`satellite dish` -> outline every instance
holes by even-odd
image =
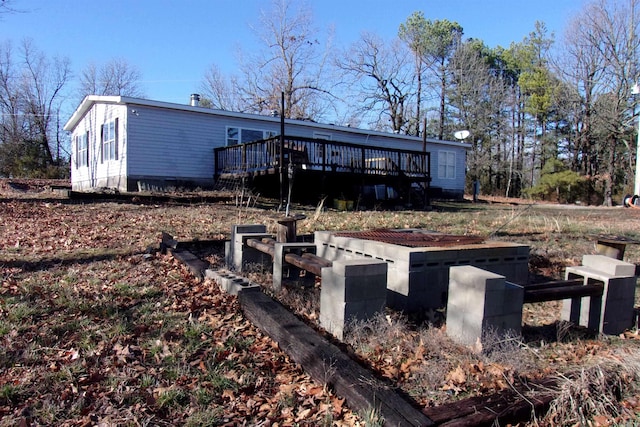
[[[463,140],[467,138],[470,134],[471,133],[467,130],[459,130],[461,131],[457,131],[454,133],[454,137],[459,140]]]

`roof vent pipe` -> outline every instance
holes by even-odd
[[[198,94],[191,94],[190,99],[190,105],[193,106],[199,106],[200,99],[200,95]]]

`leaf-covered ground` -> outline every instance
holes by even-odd
[[[336,395],[304,374],[272,341],[242,317],[236,299],[220,293],[214,282],[198,282],[170,257],[156,252],[162,230],[182,241],[228,238],[232,223],[263,223],[273,231],[278,212],[223,203],[196,203],[190,198],[178,198],[172,203],[153,204],[153,199],[74,203],[37,185],[11,187],[0,181],[0,425],[373,425],[372,414],[355,415]],[[428,407],[464,397],[505,389],[524,378],[536,378],[606,366],[621,359],[640,364],[637,328],[620,338],[594,339],[557,321],[558,306],[552,303],[525,306],[526,342],[499,339],[482,353],[452,344],[441,327],[424,327],[394,312],[356,328],[349,342],[351,350],[380,374]],[[299,234],[319,229],[352,229],[419,227],[460,234],[486,235],[532,245],[531,269],[535,274],[557,278],[565,265],[578,263],[582,254],[593,252],[593,234],[615,234],[640,239],[640,212],[633,210],[580,209],[550,210],[500,204],[482,205],[441,203],[434,212],[323,212],[299,208],[308,218],[299,224]],[[623,375],[612,379],[624,393],[616,398],[615,407],[585,412],[584,417],[602,424],[640,419],[640,398],[628,393],[637,377],[617,368]],[[318,319],[312,293],[289,289],[282,299],[312,324]],[[639,245],[629,245],[626,260],[640,262]],[[218,253],[207,258],[218,263]],[[549,424],[564,423],[550,417]]]

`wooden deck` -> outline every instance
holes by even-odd
[[[283,142],[277,137],[239,145],[219,148],[215,150],[215,170],[217,179],[231,179],[248,178],[255,181],[267,176],[272,176],[269,185],[287,185],[279,179],[274,180],[273,175],[279,177],[282,163],[284,181],[294,173],[299,184],[316,189],[322,194],[337,197],[336,193],[354,193],[353,187],[358,187],[360,194],[352,194],[344,197],[358,197],[367,187],[382,186],[395,189],[400,198],[407,198],[409,192],[421,189],[426,196],[431,179],[430,164],[430,153],[417,151],[378,147],[317,139],[294,137],[285,137]]]

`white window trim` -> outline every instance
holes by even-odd
[[[332,134],[328,133],[320,132],[314,132],[313,134],[313,138],[315,139],[319,139],[331,141],[332,139]]]
[[[75,165],[76,169],[84,167],[88,167],[89,140],[89,132],[83,132],[75,136]],[[84,142],[83,146],[81,147],[81,142]]]
[[[116,118],[106,122],[102,125],[100,146],[101,154],[101,161],[104,163],[110,161],[117,161],[119,156],[118,143],[118,119]],[[108,131],[113,123],[113,135]]]
[[[452,180],[456,178],[456,152],[454,151],[438,150],[438,179],[450,179]],[[442,168],[444,168],[444,174],[442,169]]]
[[[243,131],[260,132],[262,133],[262,138],[267,139],[271,137],[276,136],[278,133],[274,131],[270,131],[262,129],[251,128],[247,128],[238,126],[226,126],[225,133],[225,146],[229,146],[243,144],[243,139],[242,135]],[[229,144],[229,129],[237,129],[238,133],[237,138],[237,143],[233,144]]]

